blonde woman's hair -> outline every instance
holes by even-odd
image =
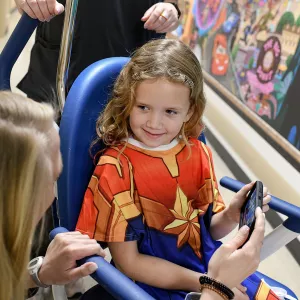
[[[49,145],[47,133],[53,125],[53,111],[50,106],[38,103],[19,95],[8,92],[0,92],[0,156],[1,160],[0,171],[0,286],[0,299],[11,300],[24,300],[26,271],[29,258],[32,238],[35,226],[41,213],[45,208],[44,199],[49,178],[53,177],[51,159],[47,156]]]
[[[163,78],[175,83],[181,83],[190,89],[190,109],[194,111],[190,119],[185,123],[181,130],[180,135],[187,145],[188,137],[198,137],[203,127],[202,122],[202,118],[206,102],[203,91],[203,78],[200,63],[189,47],[177,40],[160,39],[151,41],[140,48],[135,52],[131,59],[123,69],[116,81],[113,89],[112,96],[105,109],[98,118],[96,127],[98,138],[95,143],[101,140],[108,146],[120,144],[122,140],[127,139],[132,133],[129,124],[129,117],[135,103],[135,94],[138,84],[145,80]]]

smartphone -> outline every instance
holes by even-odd
[[[254,185],[250,191],[241,210],[239,228],[240,228],[245,225],[247,225],[250,229],[249,235],[246,242],[245,243],[248,241],[254,229],[255,223],[255,211],[257,207],[258,207],[262,208],[263,202],[263,183],[259,181],[256,181]]]

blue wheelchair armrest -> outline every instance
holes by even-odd
[[[128,300],[155,300],[131,280],[105,260],[105,259],[99,256],[91,256],[80,260],[81,261],[76,262],[81,265],[87,262],[93,262],[97,264],[99,268],[90,276],[93,278],[112,295],[117,299]],[[58,227],[51,231],[50,235],[50,239],[52,239],[59,233],[68,232],[68,230],[62,227]]]
[[[39,23],[39,21],[35,19],[30,18],[27,14],[24,13],[13,32],[5,46],[0,55],[0,90],[10,90],[10,79],[11,71],[15,63],[19,56],[32,34]]]

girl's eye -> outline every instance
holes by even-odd
[[[149,110],[148,109],[148,107],[143,105],[138,105],[138,108],[143,111]]]
[[[176,115],[179,113],[177,111],[171,110],[166,110],[166,113],[170,115]]]

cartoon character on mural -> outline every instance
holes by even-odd
[[[293,125],[288,125],[289,129],[283,130],[284,124],[291,121],[280,118],[282,108],[285,108],[285,114],[288,110],[284,104],[295,75],[296,63],[290,68],[294,55],[299,47],[300,33],[300,3],[296,1],[267,1],[256,5],[252,2],[247,7],[248,14],[244,13],[244,18],[240,25],[235,43],[230,54],[233,62],[233,67],[236,71],[238,75],[236,78],[240,89],[240,99],[245,102],[248,106],[278,131],[296,147],[300,150],[299,134],[299,125],[296,126],[298,118],[293,119]],[[256,13],[250,20],[250,14],[255,11]],[[298,114],[300,111],[300,107],[298,107]]]
[[[275,98],[271,94],[274,90],[274,84],[273,80],[279,64],[281,57],[281,45],[279,39],[276,37],[270,37],[262,46],[259,53],[255,69],[244,70],[247,75],[247,77],[249,84],[248,95],[244,95],[244,99],[246,100],[248,106],[258,114],[261,116],[265,116],[269,119],[273,119],[276,117],[277,107],[277,103]]]
[[[211,66],[211,73],[218,76],[219,75],[223,76],[227,73],[229,61],[229,57],[227,51],[227,38],[226,36],[222,34],[218,34],[215,38],[214,43],[212,55]]]
[[[180,39],[191,46],[201,62],[204,70],[218,81],[218,85],[222,85],[281,134],[293,145],[300,150],[300,103],[296,104],[297,98],[294,88],[296,78],[300,77],[300,1],[294,0],[180,0],[185,2],[186,7],[183,20]]]
[[[239,19],[239,15],[236,13],[232,12],[228,19],[226,21],[223,25],[223,31],[226,33],[230,33],[234,27],[238,24]]]

